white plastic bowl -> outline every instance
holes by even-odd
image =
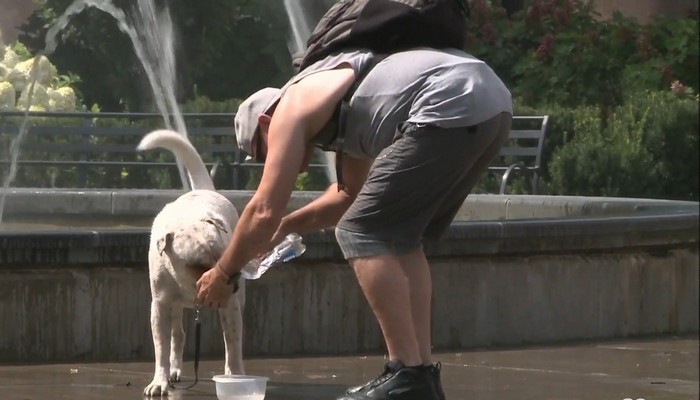
[[[269,378],[265,377],[248,375],[216,375],[211,378],[216,383],[216,392],[218,400],[263,400],[265,397],[267,382]]]

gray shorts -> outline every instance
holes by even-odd
[[[356,199],[336,226],[336,237],[346,259],[384,254],[403,254],[419,248],[423,241],[436,241],[445,233],[465,199],[505,142],[510,130],[512,116],[508,113],[501,113],[495,117],[473,127],[454,128],[446,129],[433,126],[419,126],[412,124],[403,124],[397,133],[392,144],[382,151],[373,164],[366,181]]]

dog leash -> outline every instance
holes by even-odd
[[[201,332],[200,306],[195,299],[194,311],[195,309],[195,350],[194,361],[195,381],[189,386],[184,388],[184,390],[188,390],[195,386],[198,382],[198,374],[200,355]],[[238,282],[238,278],[234,283],[234,294],[238,291],[239,287]],[[237,273],[236,276],[240,277],[241,273]],[[305,246],[302,250],[302,254],[305,248]]]
[[[194,363],[195,381],[189,386],[184,389],[188,390],[195,386],[198,382],[198,374],[200,354],[201,331],[200,308],[199,304],[195,304],[195,346]]]

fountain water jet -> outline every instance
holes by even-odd
[[[34,93],[34,89],[38,76],[38,64],[41,56],[36,56],[31,69],[30,76],[30,85],[27,97],[27,103],[24,112],[24,117],[17,137],[12,140],[10,146],[10,167],[3,180],[2,190],[0,193],[0,223],[2,223],[4,207],[8,190],[11,183],[15,178],[17,171],[17,164],[20,152],[20,147],[26,133],[28,130],[28,116]]]
[[[288,0],[284,0],[285,9],[289,19],[292,34],[291,49],[291,53],[294,54],[305,50],[306,46],[306,40],[310,37],[311,31],[307,16],[301,6],[300,1]]]

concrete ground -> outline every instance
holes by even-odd
[[[587,400],[680,400],[699,399],[698,336],[683,337],[666,337],[619,341],[498,349],[471,350],[458,353],[440,353],[434,357],[443,364],[443,382],[448,400],[566,399]],[[152,362],[131,363],[75,364],[16,366],[0,366],[0,400],[24,400],[63,399],[80,400],[95,399],[106,400],[141,399],[144,386],[150,381],[153,367]],[[380,373],[383,362],[381,356],[363,357],[292,358],[278,359],[252,359],[246,361],[247,373],[271,377],[266,400],[332,400],[348,386],[369,380]],[[170,395],[171,399],[196,400],[216,400],[215,388],[210,376],[221,373],[222,360],[205,360],[200,365],[200,382],[191,390],[177,389]],[[186,361],[184,381],[177,386],[186,387],[193,379],[193,363]]]

